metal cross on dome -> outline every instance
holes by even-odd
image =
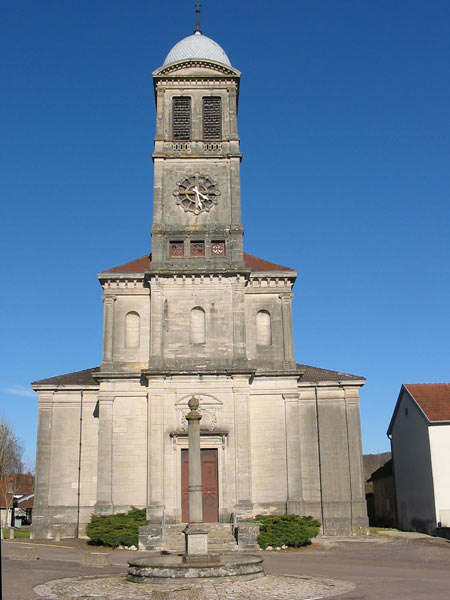
[[[194,31],[201,33],[200,28],[200,9],[201,5],[200,2],[196,2],[195,6],[196,8],[196,30]]]

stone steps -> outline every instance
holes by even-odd
[[[204,527],[208,532],[208,550],[215,553],[233,552],[239,550],[232,532],[232,526],[228,523],[205,523]],[[187,524],[170,524],[165,526],[163,533],[161,549],[168,552],[183,552],[185,547],[185,537],[183,531]]]

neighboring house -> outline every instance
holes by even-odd
[[[23,505],[22,509],[27,509],[26,513],[24,513],[24,517],[28,515],[31,520],[32,497],[33,487],[33,475],[29,474],[10,474],[0,481],[0,519],[2,527],[10,526],[13,505],[25,497],[29,497],[27,503]]]
[[[395,527],[397,523],[395,491],[393,473],[392,458],[383,465],[373,472],[367,483],[372,485],[372,505],[373,511],[369,518],[369,524],[372,526],[385,527]]]
[[[32,513],[34,502],[34,493],[22,496],[19,498],[15,499],[15,505],[16,505],[14,513],[16,527],[23,525],[30,525],[32,521]]]
[[[450,528],[450,383],[443,384],[404,384],[401,389],[387,433],[391,440],[399,529],[435,533],[437,528]]]

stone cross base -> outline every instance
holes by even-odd
[[[208,552],[208,532],[199,526],[188,524],[183,532],[185,536],[185,557],[198,557],[207,556]]]

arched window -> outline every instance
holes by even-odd
[[[133,311],[126,314],[125,321],[125,347],[132,348],[139,347],[140,343],[140,315],[136,312]]]
[[[271,345],[272,341],[271,321],[271,317],[269,312],[265,310],[257,311],[256,318],[256,334],[257,344],[266,346]]]
[[[194,307],[191,311],[190,326],[191,344],[201,344],[205,343],[206,335],[205,314],[204,310],[200,307]]]

